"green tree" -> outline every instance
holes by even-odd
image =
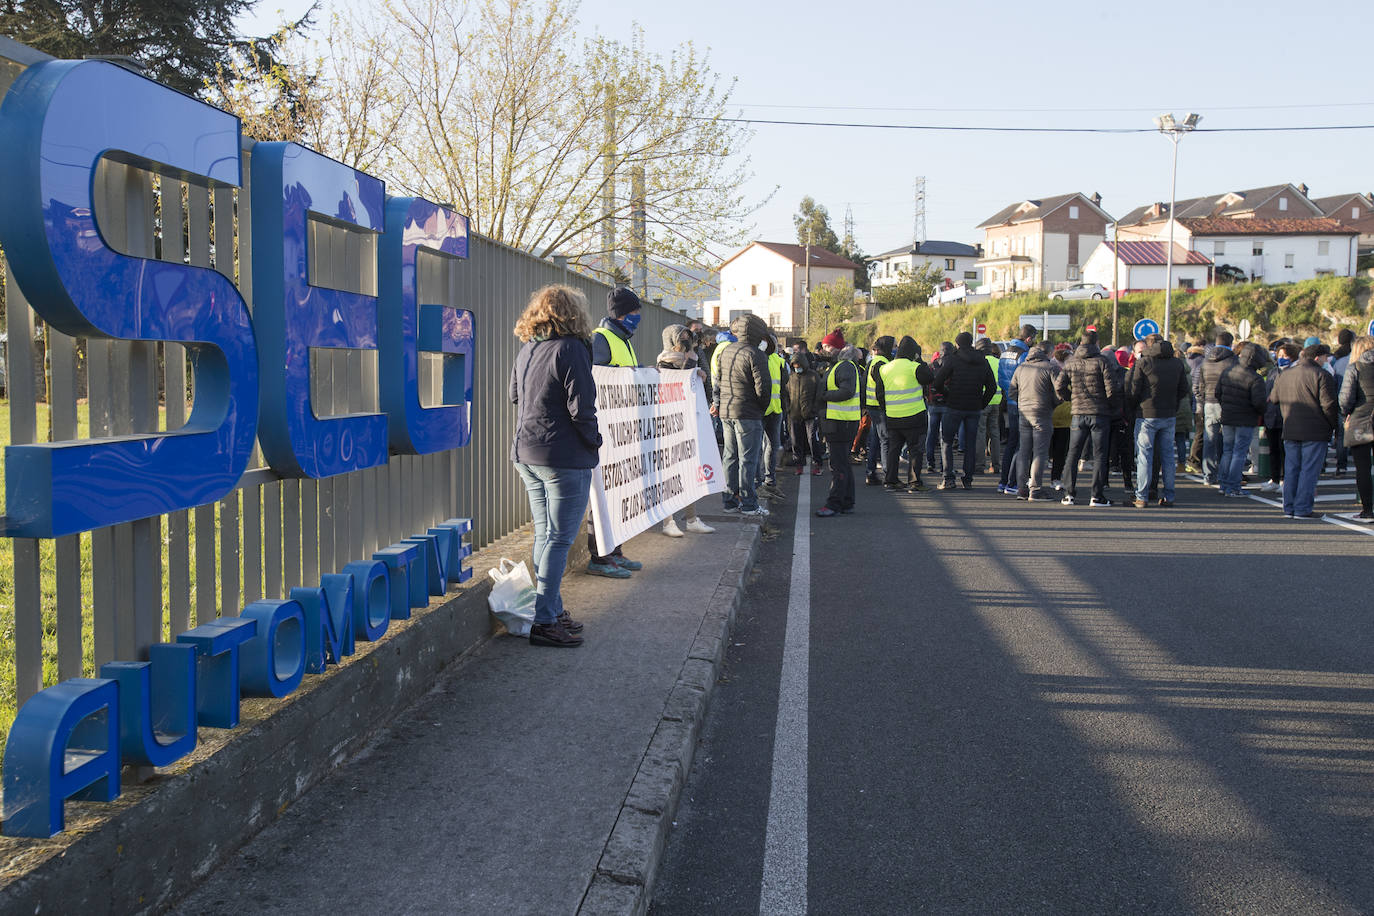
[[[878,287],[874,292],[874,298],[881,310],[888,311],[926,305],[932,293],[943,281],[943,271],[940,266],[932,262],[927,262],[919,267],[913,272],[903,272],[899,283]]]
[[[867,265],[868,260],[855,240],[847,234],[843,240],[838,237],[830,224],[828,210],[809,196],[803,196],[793,222],[797,231],[798,244],[822,248],[854,262],[860,268],[854,272],[854,288],[867,291],[870,287]]]
[[[833,330],[840,324],[853,321],[862,317],[862,304],[856,301],[854,284],[847,278],[842,278],[831,283],[816,286],[811,292],[810,322],[807,332],[808,339],[823,333],[828,329]]]
[[[0,34],[60,58],[76,59],[98,56],[127,57],[143,65],[147,76],[189,95],[201,96],[215,79],[219,67],[228,63],[235,52],[256,57],[261,65],[268,66],[275,47],[270,40],[244,38],[235,31],[234,21],[252,10],[260,0],[76,0],[6,0],[0,3]]]

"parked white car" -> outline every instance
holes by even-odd
[[[1082,283],[1072,285],[1062,290],[1053,291],[1049,295],[1050,300],[1070,300],[1085,299],[1100,300],[1108,297],[1109,291],[1103,285],[1095,283]]]

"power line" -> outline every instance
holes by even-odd
[[[999,108],[939,107],[863,106],[839,106],[784,104],[757,104],[741,103],[741,108],[755,108],[828,111],[883,111],[951,113],[1019,113],[1023,112],[1044,113],[1100,113],[1157,112],[1169,106],[1159,106],[1151,108],[1079,108],[1033,107]],[[1223,106],[1195,104],[1188,107],[1214,112],[1221,111],[1276,110],[1330,108],[1374,107],[1374,101],[1358,102]]]
[[[735,118],[695,116],[694,119],[738,123],[764,125],[827,127],[924,131],[967,132],[1105,134],[1136,134],[1157,132],[1156,128],[1081,128],[1002,126],[924,125],[905,124],[764,119],[740,117]],[[1192,133],[1280,132],[1333,131],[1374,129],[1374,124],[1353,125],[1275,126],[1218,128],[1197,128]]]

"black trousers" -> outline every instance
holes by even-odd
[[[1363,511],[1368,512],[1374,511],[1374,483],[1371,479],[1371,464],[1374,457],[1374,444],[1349,446],[1349,452],[1354,464],[1357,490]]]
[[[1077,415],[1072,418],[1069,448],[1067,458],[1069,479],[1067,491],[1070,496],[1077,496],[1078,464],[1084,448],[1090,440],[1094,451],[1091,491],[1091,498],[1104,501],[1108,475],[1109,440],[1111,433],[1111,418],[1103,415]]]
[[[855,480],[850,455],[850,449],[859,427],[858,421],[828,422],[824,433],[829,449],[829,463],[831,474],[831,483],[825,506],[837,512],[852,509],[855,504]]]
[[[809,452],[814,464],[818,466],[822,459],[823,448],[817,430],[821,420],[816,418],[804,419],[797,417],[792,417],[788,423],[792,428],[792,451],[799,465],[804,466]]]
[[[907,446],[909,461],[909,483],[920,483],[924,451],[925,440],[928,433],[928,416],[925,411],[916,416],[916,425],[904,428],[895,428],[889,418],[887,429],[887,449],[883,460],[885,484],[894,485],[899,483],[900,456],[903,445]],[[909,422],[904,419],[897,422]]]

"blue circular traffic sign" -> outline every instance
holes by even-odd
[[[1159,333],[1159,326],[1153,319],[1143,318],[1135,323],[1133,330],[1133,335],[1136,340],[1143,340],[1147,335]]]
[[[1368,327],[1367,332],[1370,336],[1374,336],[1374,320],[1372,320]]]

